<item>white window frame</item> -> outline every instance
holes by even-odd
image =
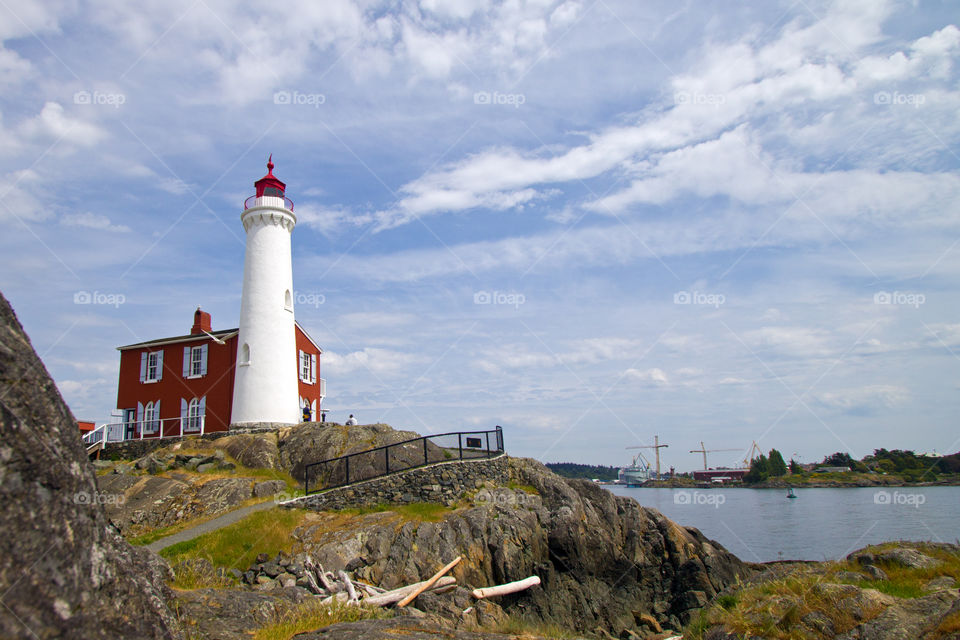
[[[311,381],[311,359],[310,354],[304,351],[300,351],[300,380],[309,384]]]
[[[147,362],[144,382],[157,382],[160,378],[160,351],[147,352]]]
[[[199,377],[203,375],[203,345],[192,347],[190,351],[190,377]]]
[[[184,431],[200,431],[201,425],[200,400],[199,398],[192,398],[188,405],[187,424],[185,427]]]
[[[160,426],[160,422],[157,403],[151,401],[144,407],[143,422],[143,429],[144,433],[156,433]]]

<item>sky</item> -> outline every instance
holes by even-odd
[[[808,463],[840,450],[859,458],[880,447],[949,453],[960,450],[960,207],[959,34],[955,2],[864,0],[758,2],[594,0],[293,0],[283,3],[194,0],[143,3],[0,0],[0,285],[76,417],[105,422],[116,408],[119,345],[188,333],[196,306],[211,312],[215,330],[238,325],[244,246],[240,214],[271,153],[299,221],[292,235],[296,318],[322,347],[328,418],[380,422],[426,434],[503,425],[508,453],[544,460],[620,465],[659,435],[663,467],[701,467],[700,443],[713,450],[709,465],[736,465],[754,443]]]

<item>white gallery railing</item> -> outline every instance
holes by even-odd
[[[102,424],[81,438],[88,449],[100,444],[117,443],[132,440],[152,439],[178,437],[182,437],[186,435],[202,435],[205,431],[205,415],[185,418],[173,418]],[[170,426],[176,424],[175,428]]]

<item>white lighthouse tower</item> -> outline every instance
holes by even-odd
[[[247,237],[231,421],[231,425],[248,425],[258,423],[296,424],[301,420],[298,399],[297,355],[292,287],[291,235],[296,223],[292,201],[285,197],[285,184],[273,175],[272,153],[267,165],[268,173],[255,183],[256,194],[246,200],[241,218]]]

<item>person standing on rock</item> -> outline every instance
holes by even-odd
[[[351,413],[345,423],[345,425],[350,426],[354,426],[358,424],[358,423],[357,419],[352,415]]]
[[[304,405],[302,410],[303,422],[311,422],[311,410],[308,405]]]

